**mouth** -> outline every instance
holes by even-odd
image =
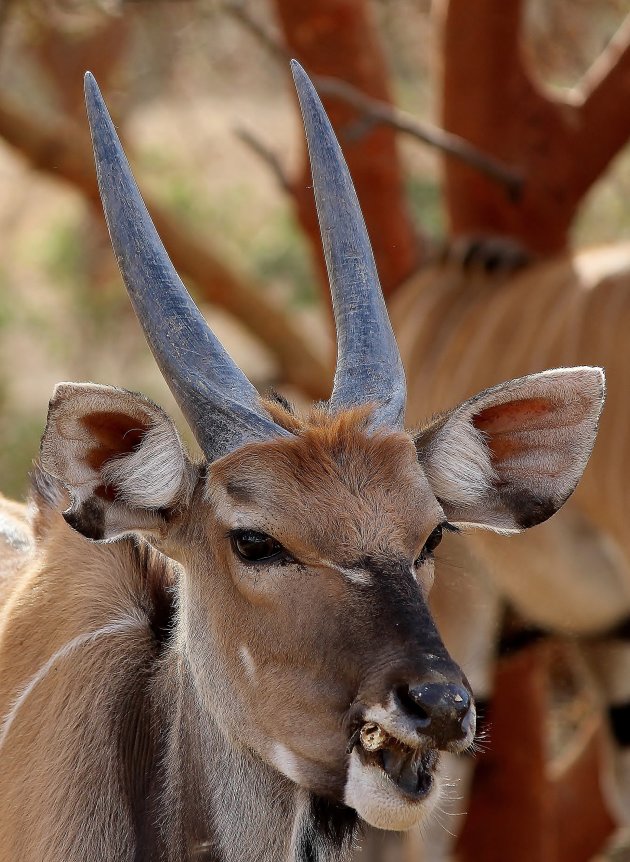
[[[423,801],[430,793],[433,788],[435,771],[439,760],[439,753],[434,747],[412,747],[393,736],[375,722],[366,722],[353,733],[348,743],[348,752],[356,751],[363,765],[379,769],[395,785],[399,792],[411,802]]]

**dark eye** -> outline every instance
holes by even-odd
[[[286,552],[282,545],[270,536],[266,534],[255,531],[247,530],[241,531],[234,531],[231,535],[232,546],[236,554],[245,561],[252,562],[268,561],[286,554]]]
[[[440,523],[432,532],[427,539],[419,557],[415,560],[414,565],[419,566],[427,559],[432,557],[433,553],[440,543],[442,539],[443,531],[443,527]]]

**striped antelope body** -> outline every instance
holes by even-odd
[[[450,525],[478,524],[492,530],[515,531],[544,521],[572,494],[592,449],[603,398],[603,374],[598,368],[560,369],[512,381],[481,393],[408,435],[403,429],[406,392],[401,360],[384,305],[364,224],[340,148],[304,70],[293,64],[309,144],[314,187],[331,285],[338,340],[337,368],[331,399],[302,417],[278,401],[261,399],[215,338],[174,272],[140,198],[94,79],[86,76],[86,93],[101,194],[112,241],[130,297],[153,353],[205,455],[201,464],[190,461],[169,416],[142,395],[95,384],[59,384],[53,396],[33,481],[31,526],[11,503],[3,508],[1,536],[11,564],[0,625],[0,853],[2,860],[77,862],[89,859],[238,862],[323,862],[345,858],[359,819],[384,829],[405,829],[425,821],[440,800],[442,752],[456,754],[469,748],[475,734],[475,708],[468,682],[445,649],[426,605],[433,574],[433,551]]]
[[[576,361],[600,364],[606,368],[608,397],[591,463],[580,487],[560,515],[533,532],[520,534],[506,547],[488,532],[473,534],[440,550],[457,565],[433,590],[434,612],[448,647],[463,666],[478,700],[490,695],[499,613],[505,600],[534,625],[550,632],[576,634],[610,716],[610,765],[602,781],[611,812],[621,826],[630,824],[630,624],[630,534],[627,528],[630,493],[630,244],[594,249],[528,268],[502,281],[452,265],[428,269],[408,284],[389,309],[409,378],[407,415],[409,424],[505,377],[533,373],[541,367],[569,365]],[[447,856],[452,838],[444,831],[430,835],[432,860]],[[459,577],[457,568],[474,570],[474,576]],[[464,592],[469,596],[465,610],[461,602]],[[468,772],[462,760],[455,768]]]

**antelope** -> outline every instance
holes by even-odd
[[[468,573],[467,577],[449,576],[446,570],[432,595],[432,608],[446,644],[463,667],[479,702],[490,700],[500,615],[506,602],[540,631],[575,637],[598,692],[610,733],[601,785],[610,811],[622,831],[630,825],[630,542],[627,526],[629,482],[629,408],[630,246],[622,245],[589,250],[529,267],[508,278],[490,280],[481,268],[465,270],[455,263],[430,268],[411,280],[389,309],[409,378],[407,415],[412,423],[426,412],[440,412],[449,401],[459,399],[502,378],[532,373],[541,366],[570,364],[576,358],[606,367],[609,395],[592,464],[578,490],[561,514],[535,531],[515,538],[508,551],[488,532],[470,535],[448,547],[449,538],[439,551]],[[430,860],[450,858],[454,836],[443,830],[431,830],[428,839]],[[462,758],[450,766],[460,775],[462,788],[469,779],[473,763]],[[449,831],[454,833],[463,820],[450,818]],[[464,799],[451,810],[465,810]]]
[[[88,859],[324,862],[345,858],[360,820],[383,829],[406,829],[425,821],[438,803],[444,782],[441,754],[467,751],[475,736],[475,706],[469,682],[444,647],[427,606],[436,550],[443,532],[475,526],[509,534],[545,521],[570,497],[590,457],[604,396],[604,375],[598,367],[561,368],[502,383],[427,421],[412,434],[403,431],[406,391],[403,367],[382,296],[365,226],[343,155],[311,82],[295,60],[292,65],[308,141],[315,194],[334,307],[338,354],[331,399],[300,416],[280,398],[261,398],[220,345],[175,273],[142,201],[94,78],[86,74],[86,97],[101,198],[123,280],[152,352],[204,454],[200,462],[188,458],[174,424],[161,408],[141,395],[93,383],[62,383],[55,388],[32,482],[29,521],[21,508],[6,502],[0,524],[8,561],[0,633],[0,756],[0,844],[2,859],[71,862]]]

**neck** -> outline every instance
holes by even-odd
[[[167,728],[162,744],[160,820],[164,825],[160,834],[170,837],[158,857],[173,862],[200,860],[216,862],[337,862],[346,858],[355,829],[356,815],[346,807],[315,797],[273,769],[248,750],[228,739],[215,721],[200,705],[184,660],[175,653],[162,668],[164,678],[158,682],[161,703],[168,702],[167,714],[159,717],[161,726]]]

